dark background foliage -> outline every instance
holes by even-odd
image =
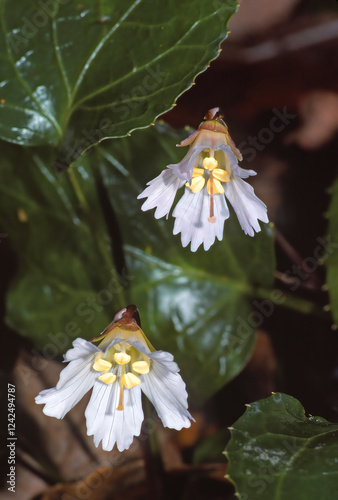
[[[223,44],[221,54],[195,81],[195,85],[178,98],[176,106],[161,118],[174,128],[197,127],[207,109],[219,105],[223,111],[233,139],[243,152],[243,166],[259,172],[253,183],[257,194],[268,205],[270,219],[275,225],[276,270],[274,284],[249,278],[250,291],[238,299],[244,318],[256,311],[257,334],[253,351],[254,335],[228,380],[222,379],[211,361],[218,357],[217,342],[203,347],[199,336],[190,347],[191,359],[185,363],[185,350],[180,351],[177,337],[172,335],[170,318],[162,311],[156,319],[159,333],[149,328],[157,347],[170,349],[178,360],[191,390],[191,408],[197,424],[178,434],[165,432],[159,425],[157,434],[159,455],[152,460],[147,439],[121,457],[114,452],[108,456],[95,448],[85,435],[83,416],[85,401],[79,404],[72,417],[60,422],[44,417],[40,407],[34,407],[33,398],[42,389],[56,384],[63,350],[45,367],[39,353],[44,345],[43,334],[52,319],[39,313],[46,307],[30,282],[25,282],[25,256],[39,256],[32,239],[26,241],[24,231],[15,240],[8,229],[8,204],[5,193],[11,185],[2,177],[2,209],[0,233],[10,235],[0,239],[1,312],[2,316],[2,395],[6,397],[7,381],[15,382],[17,389],[17,499],[62,498],[63,493],[78,498],[80,492],[89,491],[89,498],[133,498],[235,499],[233,485],[223,478],[228,464],[222,454],[229,436],[228,428],[244,413],[245,404],[270,396],[271,391],[281,391],[298,399],[309,414],[319,415],[333,422],[338,422],[338,356],[335,254],[327,260],[328,270],[314,257],[317,246],[325,247],[324,241],[337,241],[336,194],[328,216],[337,163],[336,146],[338,121],[337,2],[330,0],[323,2],[292,0],[277,3],[245,0],[230,23],[231,34]],[[128,231],[133,222],[128,199],[124,200],[127,216],[119,210],[113,185],[119,185],[118,173],[112,171],[107,155],[111,154],[130,169],[137,168],[126,152],[129,139],[136,150],[145,141],[139,130],[113,147],[107,140],[84,160],[84,167],[91,177],[81,176],[84,192],[91,182],[97,186],[90,206],[100,205],[100,213],[95,213],[97,225],[104,229],[111,260],[120,271],[126,265],[131,276],[136,269],[141,281],[133,284],[145,327],[152,324],[152,318],[136,289],[149,278],[149,271],[134,256],[146,236],[162,258],[158,232],[162,227],[179,254],[170,253],[167,259],[185,272],[200,266],[209,271],[222,254],[237,238],[237,223],[233,213],[229,225],[229,238],[218,244],[211,252],[199,254],[194,263],[187,250],[180,250],[178,237],[170,237],[170,220],[157,226],[149,214],[142,214],[143,227],[139,243]],[[152,129],[147,136],[152,145],[147,154],[156,159],[147,172],[133,173],[141,186],[173,159],[176,136],[156,142],[156,130]],[[25,190],[30,181],[34,167],[16,148],[3,142],[2,152],[12,166],[18,191]],[[71,257],[62,255],[62,232],[53,219],[52,226],[46,223],[47,245],[53,239],[60,256],[68,262]],[[41,177],[36,169],[36,183],[32,184],[31,195],[36,203],[54,205],[51,196],[41,199]],[[109,321],[113,314],[110,306],[96,318],[94,335]],[[101,278],[89,269],[93,261],[83,261],[85,267],[77,274],[92,283]],[[284,111],[289,116],[279,132],[271,131],[271,121]],[[273,289],[279,289],[287,299],[283,307],[268,299]],[[80,233],[74,233],[75,255],[81,255],[83,244]],[[243,252],[242,262],[246,273],[253,253],[250,247]],[[191,292],[191,303],[207,283],[199,280]],[[249,490],[241,490],[243,500],[253,498],[257,488],[246,485]],[[265,276],[268,264],[257,261],[256,276]],[[52,163],[50,150],[38,151],[44,163]],[[60,187],[73,199],[73,192],[65,180]],[[202,399],[197,398],[199,385],[209,388]],[[29,312],[36,309],[40,316],[29,318]],[[81,219],[84,207],[76,207],[76,213]],[[290,490],[288,498],[298,499],[297,493]],[[228,309],[219,309],[218,316],[227,315]],[[172,96],[160,111],[170,108]],[[274,492],[266,488],[263,492],[273,498]],[[53,266],[63,268],[63,261],[56,261]],[[4,487],[3,498],[12,495]],[[200,378],[193,377],[201,365]],[[93,244],[92,257],[98,251]],[[333,316],[329,311],[330,297]],[[96,161],[100,168],[92,169]]]

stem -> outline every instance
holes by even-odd
[[[295,295],[286,293],[279,289],[268,290],[261,288],[255,289],[255,297],[263,298],[279,306],[285,307],[292,310],[305,314],[311,314],[318,317],[328,319],[328,316],[324,310],[319,306],[312,301],[293,296]],[[277,295],[278,292],[278,297],[273,298],[274,292]]]
[[[114,292],[116,296],[115,305],[117,309],[122,309],[127,303],[124,292],[114,266],[111,255],[107,248],[107,246],[101,233],[98,229],[95,219],[93,219],[91,210],[81,186],[79,182],[74,168],[71,168],[67,171],[68,177],[83,213],[90,228],[97,244],[99,251],[102,256],[103,260],[108,271],[112,276],[113,286]]]
[[[278,280],[289,287],[289,286],[293,285],[297,288],[300,288],[304,290],[312,291],[312,292],[317,290],[314,287],[311,283],[303,282],[305,283],[299,283],[299,279],[295,277],[290,276],[277,270],[274,273],[275,279]]]
[[[320,287],[318,276],[313,272],[309,272],[306,268],[304,264],[304,259],[282,234],[275,226],[275,235],[276,241],[280,246],[293,263],[307,276],[307,283],[304,283],[303,287],[314,290],[318,290]]]

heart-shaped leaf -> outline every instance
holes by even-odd
[[[209,2],[202,0],[168,0],[164,2],[160,0],[110,0],[73,2],[69,0],[21,0],[17,2],[0,0],[0,138],[22,145],[49,145],[62,147],[61,165],[69,165],[84,149],[104,138],[122,136],[137,128],[149,126],[155,117],[171,108],[177,96],[189,87],[198,73],[204,70],[212,59],[218,55],[219,45],[227,34],[227,21],[237,8],[236,0]]]
[[[285,394],[278,393],[268,398],[249,405],[245,413],[231,428],[231,438],[226,448],[226,455],[229,460],[228,476],[235,483],[237,494],[241,500],[288,500],[292,499],[307,500],[329,500],[336,497],[338,476],[338,424],[333,424],[320,417],[307,417],[303,408],[299,401]]]

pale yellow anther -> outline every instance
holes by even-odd
[[[116,380],[116,375],[112,373],[106,373],[98,377],[98,379],[108,385],[109,385],[113,384]]]
[[[200,176],[193,178],[191,184],[187,183],[186,184],[187,187],[190,188],[193,193],[197,193],[198,192],[203,188],[205,183],[205,179],[201,176]]]
[[[94,363],[93,365],[93,369],[97,371],[105,371],[109,370],[112,366],[112,364],[108,361],[103,359],[102,360],[100,356]]]
[[[114,354],[114,359],[116,362],[117,363],[121,365],[124,365],[130,362],[131,358],[129,355],[123,352],[119,352]]]
[[[218,180],[214,179],[213,180],[213,194],[222,194],[224,193],[224,189],[222,185]],[[210,178],[207,183],[207,190],[210,195]]]
[[[135,375],[133,373],[129,372],[123,376],[123,382],[124,386],[128,389],[130,389],[135,386],[141,384],[141,380]]]
[[[219,181],[222,182],[228,182],[230,181],[230,177],[228,172],[222,169],[216,168],[218,169],[213,170],[213,177]]]
[[[137,361],[133,363],[132,366],[133,371],[134,371],[140,374],[146,374],[148,373],[150,368],[149,364],[145,361]]]
[[[208,170],[212,170],[218,166],[218,163],[216,159],[212,157],[207,157],[203,159],[203,167]]]
[[[196,177],[201,176],[204,174],[204,169],[195,167],[195,168],[193,169],[192,178]]]

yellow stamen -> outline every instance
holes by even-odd
[[[214,178],[221,182],[228,182],[230,181],[230,177],[228,172],[222,169],[218,169],[218,168],[213,170],[213,174]]]
[[[192,178],[196,177],[201,176],[204,174],[204,169],[202,168],[198,168],[196,167],[193,169]]]
[[[146,374],[148,373],[150,368],[149,364],[145,361],[137,361],[133,363],[132,366],[133,371],[134,371],[140,374]]]
[[[125,374],[123,378],[123,382],[125,387],[128,389],[130,389],[135,386],[141,384],[141,380],[135,375],[133,373],[129,372],[130,373]]]
[[[108,385],[110,385],[114,383],[116,379],[117,378],[115,374],[111,373],[106,373],[98,377],[98,379]]]
[[[124,352],[114,353],[114,359],[116,362],[117,363],[121,365],[124,365],[130,362],[131,358],[129,355]]]
[[[198,176],[198,177],[193,178],[191,184],[187,183],[186,184],[187,187],[191,189],[193,193],[197,193],[198,192],[203,188],[205,184],[205,180],[202,176]]]
[[[201,191],[205,185],[206,181],[204,175],[205,170],[209,170],[209,179],[207,182],[207,190],[210,196],[210,215],[207,220],[212,223],[216,223],[216,218],[214,214],[214,194],[224,194],[224,189],[222,183],[229,182],[230,180],[229,174],[226,170],[219,168],[215,168],[218,166],[218,162],[214,157],[214,152],[210,147],[210,156],[204,158],[202,162],[204,169],[198,168],[193,169],[191,184],[186,183],[186,185],[193,193],[197,193]]]
[[[217,180],[213,178],[212,181],[213,190],[213,194],[222,194],[224,193],[224,189],[221,183]],[[211,195],[211,176],[207,183],[207,189],[209,194]]]
[[[211,171],[218,166],[218,163],[216,159],[212,157],[207,157],[203,159],[203,167],[208,170],[212,170]]]
[[[117,410],[122,411],[124,410],[123,403],[123,397],[124,383],[123,385],[124,378],[125,366],[123,365],[121,369],[120,388],[119,399],[118,403]]]
[[[94,363],[92,368],[97,371],[105,371],[109,370],[112,366],[112,365],[110,362],[103,359],[101,359],[101,355],[99,355],[99,356]]]

